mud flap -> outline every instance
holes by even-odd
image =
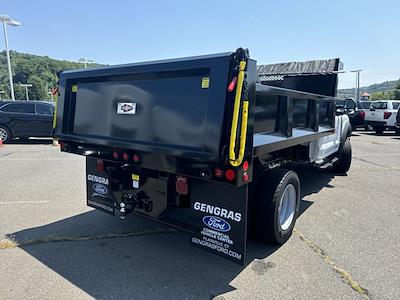
[[[96,167],[96,161],[98,160],[88,157],[87,156],[86,163],[86,175],[87,197],[87,205],[94,208],[101,210],[111,215],[115,215],[115,205],[111,191],[111,182],[106,173],[101,173],[97,172]]]
[[[247,220],[248,184],[238,187],[222,183],[199,181],[192,182],[191,188],[192,192],[191,197],[191,207],[193,214],[193,219],[196,229],[191,239],[191,243],[202,248],[240,264],[245,265],[245,259],[247,232]]]

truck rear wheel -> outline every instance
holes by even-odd
[[[300,183],[297,174],[293,171],[282,169],[275,169],[264,172],[257,183],[255,194],[253,199],[253,213],[254,219],[253,228],[253,232],[256,238],[260,240],[281,244],[285,243],[290,237],[292,233],[298,213],[300,201]]]
[[[335,172],[342,173],[342,174],[347,173],[350,168],[352,159],[352,150],[350,140],[351,139],[347,138],[341,150],[338,154],[338,161],[337,161],[333,164],[333,168]]]

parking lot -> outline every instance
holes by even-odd
[[[347,176],[334,176],[329,172],[316,170],[306,166],[294,165],[302,185],[302,213],[297,222],[295,233],[287,243],[280,247],[249,242],[247,254],[248,264],[243,267],[190,245],[187,234],[136,216],[130,216],[123,221],[87,207],[85,203],[85,162],[83,157],[61,153],[58,148],[51,145],[51,140],[32,140],[28,143],[16,143],[0,147],[0,235],[4,237],[0,248],[0,299],[40,298],[44,299],[73,298],[195,299],[272,299],[293,298],[400,299],[400,293],[400,202],[399,190],[400,174],[400,136],[389,133],[379,136],[361,131],[352,135],[353,165]]]

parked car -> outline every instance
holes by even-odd
[[[353,131],[360,127],[364,127],[365,125],[364,121],[365,117],[365,113],[364,109],[361,104],[360,101],[353,101],[355,100],[348,98],[350,99],[338,100],[336,102],[336,108],[337,114],[345,114],[349,117],[352,128]]]
[[[379,134],[383,133],[386,130],[396,130],[396,132],[400,133],[400,129],[395,127],[396,119],[400,105],[400,100],[380,100],[378,101],[374,101],[371,105],[369,109],[366,113],[365,121],[366,119],[366,124],[372,126],[375,132]]]
[[[374,102],[370,101],[358,101],[359,104],[361,108],[365,110],[369,109],[370,105]]]
[[[6,143],[17,137],[19,138],[26,139],[30,137],[52,137],[52,125],[55,106],[53,102],[35,101],[0,101],[0,138]]]

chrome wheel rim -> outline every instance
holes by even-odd
[[[297,195],[295,186],[292,184],[288,184],[290,185],[287,185],[284,191],[281,196],[278,209],[279,220],[279,224],[282,230],[285,231],[290,227],[293,221],[295,215],[296,205],[296,201]]]
[[[7,132],[4,128],[0,128],[0,138],[3,142],[4,141],[6,140],[8,136]]]

